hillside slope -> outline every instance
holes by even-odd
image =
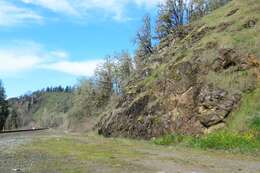
[[[178,133],[195,135],[208,133],[218,129],[226,127],[237,130],[240,125],[248,126],[247,120],[251,119],[255,116],[259,116],[259,102],[260,56],[260,52],[259,48],[260,44],[260,0],[235,0],[198,21],[184,27],[184,36],[181,38],[176,38],[170,35],[162,41],[150,58],[152,62],[147,65],[143,73],[147,75],[142,78],[134,77],[128,87],[127,95],[114,107],[107,110],[102,116],[97,126],[99,133],[108,136],[121,136],[147,139],[169,133]],[[249,106],[252,109],[248,112],[245,108]]]
[[[63,125],[67,119],[67,114],[69,110],[72,106],[72,93],[58,92],[52,92],[50,93],[46,92],[41,93],[34,93],[31,95],[18,98],[9,99],[9,104],[12,110],[16,111],[17,117],[14,117],[16,122],[12,122],[12,113],[7,120],[6,124],[6,128],[10,129],[15,127],[19,128],[32,127],[38,126],[36,127],[58,127]]]

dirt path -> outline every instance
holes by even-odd
[[[260,158],[250,156],[229,154],[221,152],[214,152],[195,150],[185,148],[156,146],[148,142],[123,139],[106,139],[91,133],[83,135],[73,134],[60,134],[47,131],[48,132],[25,133],[20,133],[4,135],[0,135],[0,173],[11,173],[15,172],[34,173],[94,173],[135,173],[216,173],[260,173]]]

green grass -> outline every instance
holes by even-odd
[[[238,131],[240,131],[241,132],[250,130],[249,125],[250,127],[250,123],[255,116],[259,115],[260,111],[260,88],[257,88],[256,90],[250,93],[244,94],[241,105],[239,107],[236,111],[231,114],[229,121],[228,119],[227,129],[233,132]],[[258,125],[256,120],[255,126],[259,126],[259,122]]]
[[[256,85],[256,80],[254,76],[254,72],[252,71],[243,71],[235,72],[231,70],[219,73],[211,71],[207,74],[206,80],[210,83],[214,85],[216,87],[224,89],[230,92],[230,93],[239,92],[247,92],[251,90],[255,89]]]
[[[254,130],[258,132],[260,132],[260,114],[257,115],[252,119],[249,127]]]
[[[192,24],[193,26],[204,24],[209,27],[215,27],[216,29],[209,31],[198,43],[194,44],[192,49],[205,49],[207,43],[214,41],[214,42],[218,43],[218,47],[223,48],[233,48],[239,51],[239,53],[246,54],[253,54],[260,58],[260,52],[259,47],[260,43],[259,39],[260,35],[260,27],[259,23],[260,19],[260,13],[258,12],[260,9],[260,4],[258,0],[234,0],[223,7],[216,10],[212,13],[204,17],[200,20]],[[251,28],[246,28],[242,26],[252,19],[257,20],[256,26]],[[218,31],[222,23],[230,24],[227,28],[222,31]],[[239,9],[238,12],[233,15],[228,17],[226,16],[230,11],[235,9]]]
[[[166,135],[162,137],[154,139],[153,143],[157,145],[176,145],[189,147],[198,148],[205,150],[210,149],[221,150],[225,150],[233,152],[250,153],[259,153],[260,149],[260,141],[258,136],[257,136],[253,133],[249,132],[244,134],[232,133],[225,131],[219,131],[221,132],[217,132],[204,136],[197,137],[191,136],[187,136],[183,135],[173,134]]]
[[[130,150],[131,147],[134,147],[135,143],[130,140],[124,139],[105,139],[95,135],[91,135],[93,136],[88,136],[87,140],[83,140],[76,137],[75,138],[71,137],[65,137],[49,139],[41,139],[34,142],[29,146],[26,146],[24,149],[46,153],[50,155],[62,157],[67,156],[72,156],[80,160],[106,161],[112,158],[116,158],[118,156],[127,156],[128,158],[135,157],[141,157],[142,154],[134,150]],[[92,140],[96,142],[88,141]]]
[[[243,134],[232,133],[224,131],[220,131],[222,132],[218,132],[210,134],[204,137],[198,138],[193,138],[189,143],[192,147],[196,147],[204,149],[208,149],[227,150],[231,151],[248,152],[254,152],[259,151],[260,147],[260,141],[251,133]]]
[[[159,145],[167,145],[179,143],[183,141],[184,139],[184,137],[180,135],[169,134],[158,138],[155,138],[153,141],[154,144]]]
[[[95,169],[101,166],[104,167],[108,166],[110,170],[111,169],[122,169],[122,168],[137,170],[141,169],[141,166],[129,164],[127,160],[123,160],[122,158],[133,159],[142,159],[145,153],[140,152],[135,150],[134,148],[140,146],[145,146],[144,142],[125,139],[106,139],[102,137],[98,136],[94,134],[89,134],[85,137],[71,136],[71,135],[59,137],[60,136],[48,138],[50,137],[38,139],[33,142],[22,147],[17,151],[15,151],[15,155],[18,160],[28,160],[28,158],[33,158],[32,160],[36,159],[36,163],[32,165],[32,166],[28,172],[53,172],[54,170],[58,172],[68,173],[81,172],[95,172]]]

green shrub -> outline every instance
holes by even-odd
[[[154,144],[159,145],[167,145],[179,143],[183,141],[184,140],[184,136],[175,134],[169,134],[158,138],[156,138],[153,140]]]
[[[259,120],[256,119],[260,119],[255,116],[257,116],[259,117],[260,107],[260,101],[259,103],[260,97],[260,88],[257,88],[256,90],[250,93],[244,94],[240,105],[238,109],[231,114],[229,119],[227,125],[228,130],[236,132],[246,131],[250,131],[253,128],[257,128],[257,125],[259,130]],[[258,120],[258,124],[257,122]]]

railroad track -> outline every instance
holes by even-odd
[[[13,133],[24,132],[28,132],[41,131],[50,129],[48,128],[34,128],[32,129],[27,129],[15,130],[1,131],[0,130],[0,134],[9,133]]]

